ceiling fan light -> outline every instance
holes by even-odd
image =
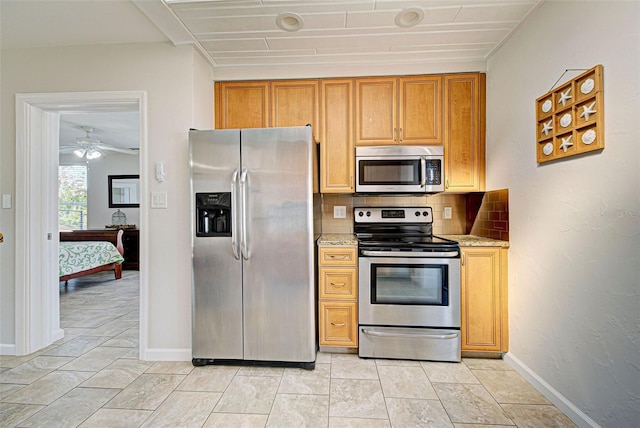
[[[81,149],[76,149],[78,150],[74,150],[73,153],[74,155],[80,158],[83,158],[86,152],[85,150]]]
[[[102,153],[96,150],[88,150],[86,154],[86,158],[89,160],[97,159],[101,157],[102,155]]]
[[[424,18],[424,11],[420,8],[415,7],[411,8],[404,9],[396,15],[395,21],[396,25],[400,27],[407,28],[412,27],[420,23]]]

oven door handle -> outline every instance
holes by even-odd
[[[451,257],[455,257],[459,256],[459,251],[439,252],[413,252],[391,251],[376,251],[362,250],[361,254],[365,256],[394,257],[403,257],[426,258],[436,258]]]
[[[363,328],[361,330],[363,334],[372,336],[385,337],[406,337],[411,338],[420,337],[438,339],[456,339],[459,335],[458,333],[440,334],[418,333],[394,333],[377,331]]]

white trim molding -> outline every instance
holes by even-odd
[[[141,192],[140,219],[141,232],[140,297],[140,354],[144,355],[147,342],[148,328],[147,300],[148,296],[148,245],[145,231],[148,224],[147,177],[147,95],[145,91],[110,91],[103,92],[37,93],[16,95],[16,186],[15,209],[16,216],[15,275],[15,344],[1,344],[0,350],[3,354],[11,352],[15,355],[26,355],[39,350],[64,337],[64,331],[60,328],[59,297],[55,285],[58,281],[57,262],[58,253],[57,198],[58,133],[60,112],[77,111],[108,111],[137,109],[140,114],[140,162]]]
[[[550,401],[577,425],[581,427],[601,428],[596,422],[583,412],[563,395],[548,383],[518,358],[510,352],[504,355],[504,360],[539,391],[543,395]]]

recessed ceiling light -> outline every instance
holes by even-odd
[[[418,24],[422,21],[424,17],[424,13],[422,9],[418,8],[407,8],[398,13],[395,19],[396,25],[400,27],[406,28],[414,26]]]
[[[293,32],[302,29],[303,25],[303,21],[302,17],[297,14],[293,13],[282,13],[277,16],[276,21],[277,26],[283,30]]]

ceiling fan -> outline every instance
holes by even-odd
[[[100,158],[104,154],[109,151],[131,155],[137,155],[140,153],[135,149],[127,149],[115,147],[101,142],[100,140],[91,136],[91,133],[94,131],[94,127],[84,126],[79,127],[87,134],[85,136],[77,138],[73,144],[69,146],[60,146],[60,153],[72,153],[79,158],[87,160],[92,160]]]

